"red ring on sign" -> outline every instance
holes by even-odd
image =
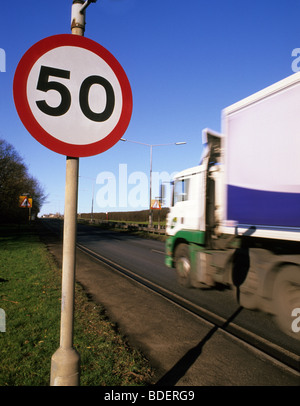
[[[45,38],[32,46],[24,55],[21,59],[17,67],[14,78],[13,87],[13,93],[15,105],[19,116],[23,124],[30,134],[39,142],[46,147],[55,152],[72,157],[81,157],[92,156],[104,152],[113,146],[122,136],[125,132],[129,124],[131,117],[133,105],[132,94],[129,81],[121,65],[111,53],[99,44],[88,38],[71,34],[61,34]],[[112,131],[104,138],[93,143],[81,145],[76,145],[64,142],[54,137],[42,128],[35,118],[30,108],[27,98],[27,81],[32,67],[41,56],[53,49],[61,46],[71,46],[83,48],[96,54],[108,64],[118,79],[121,88],[122,98],[122,111],[118,122]]]

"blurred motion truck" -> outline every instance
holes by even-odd
[[[200,165],[182,171],[174,177],[173,200],[167,219],[166,266],[175,267],[180,284],[191,287],[215,286],[219,284],[228,285],[232,288],[241,306],[250,309],[258,309],[275,315],[282,330],[296,339],[300,339],[300,333],[291,327],[295,324],[295,309],[300,309],[300,72],[289,77],[224,109],[222,113],[222,134],[205,128],[202,133],[204,149]]]

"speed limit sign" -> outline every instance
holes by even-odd
[[[132,112],[132,96],[130,84],[124,70],[112,54],[102,46],[90,39],[81,36],[69,34],[63,34],[45,38],[34,45],[24,54],[17,67],[14,79],[13,90],[15,105],[20,118],[26,128],[35,139],[48,148],[58,153],[69,156],[76,157],[92,156],[103,152],[113,146],[122,136],[128,127]]]

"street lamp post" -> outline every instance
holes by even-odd
[[[150,147],[150,189],[149,194],[150,192],[149,201],[149,227],[151,228],[153,225],[153,217],[151,205],[152,185],[152,151],[153,147],[163,146],[178,145],[183,145],[187,143],[185,142],[177,142],[162,144],[151,144],[143,143],[138,141],[134,141],[123,138],[119,139],[125,142],[129,142],[138,144]]]

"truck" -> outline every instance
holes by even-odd
[[[205,128],[202,133],[203,151],[200,164],[177,173],[173,180],[172,203],[167,217],[166,230],[166,247],[165,264],[176,269],[178,281],[182,286],[198,288],[225,284],[233,291],[237,301],[243,308],[260,310],[273,315],[282,331],[299,341],[300,337],[300,71],[224,109],[221,114],[221,133]]]

